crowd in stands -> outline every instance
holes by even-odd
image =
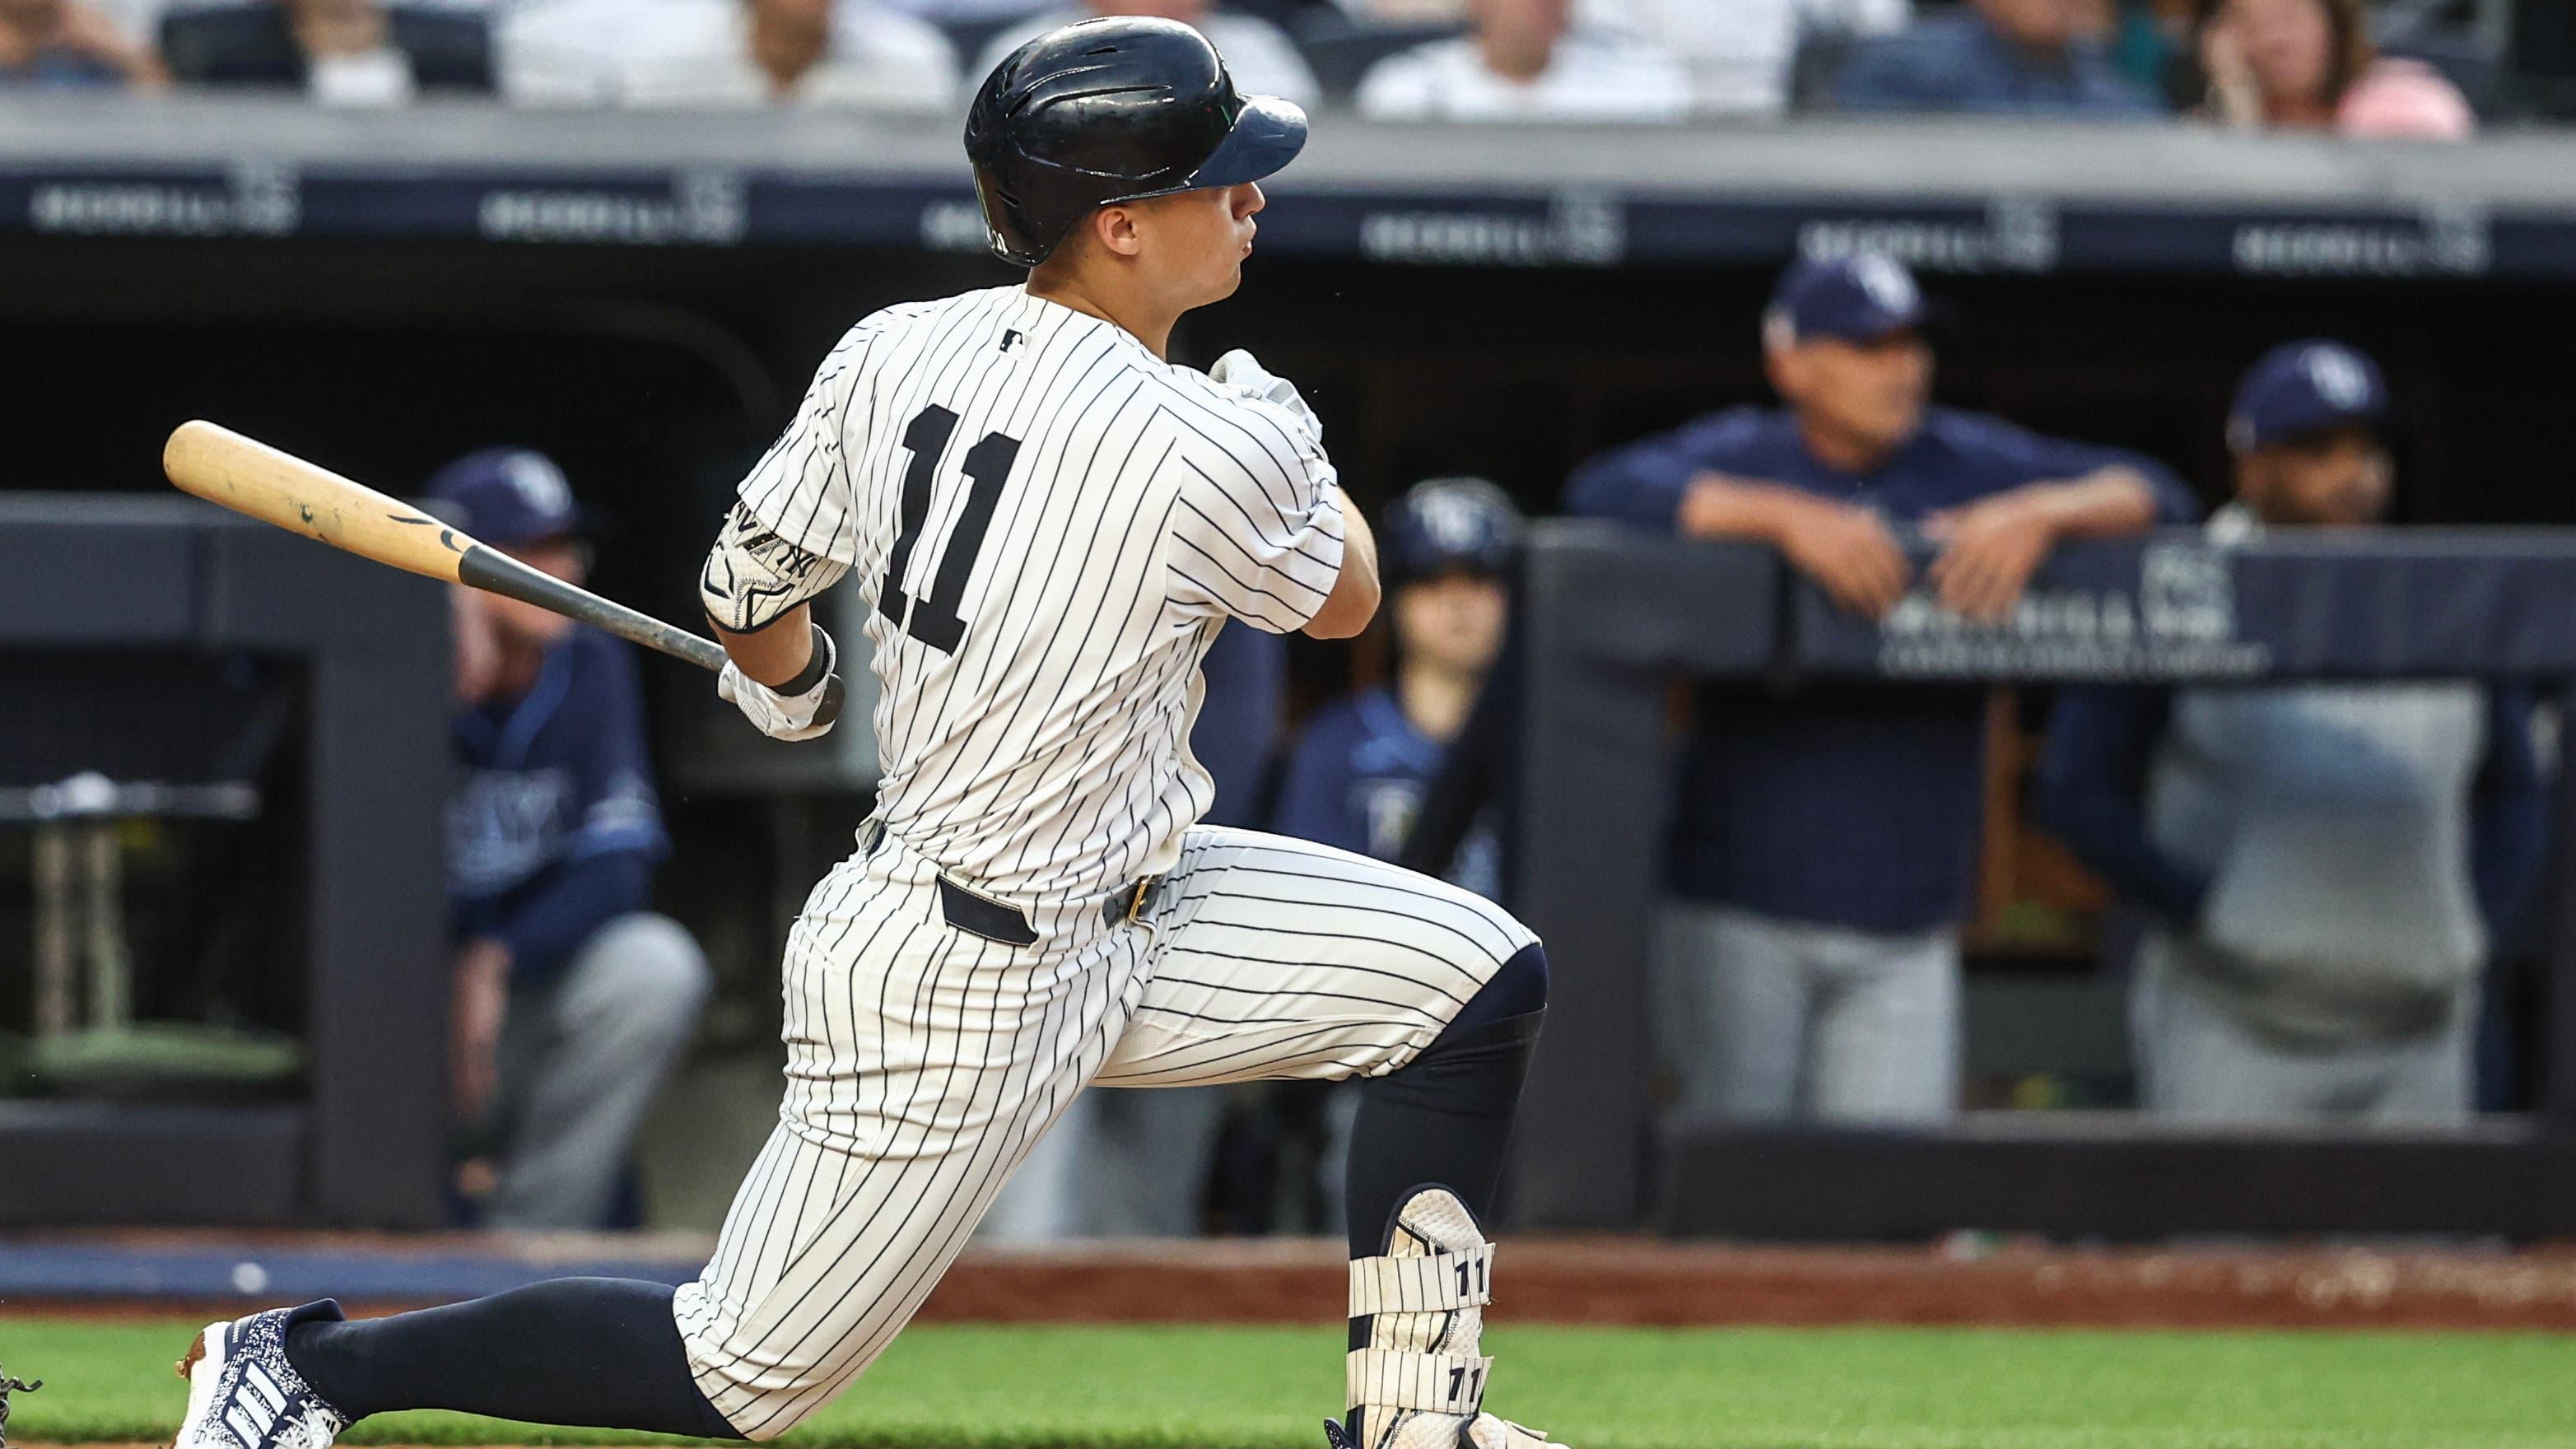
[[[1248,89],[1388,119],[1662,122],[1814,112],[1994,113],[2122,120],[2183,116],[2229,127],[2449,139],[2475,130],[2480,99],[2497,99],[2512,27],[2485,15],[2516,0],[2451,0],[2450,6],[2347,0],[0,0],[0,87],[258,88],[302,92],[327,105],[388,106],[435,94],[487,95],[530,106],[739,107],[801,105],[946,112],[1023,39],[1055,25],[1096,15],[1154,15],[1200,26]],[[2446,7],[2464,12],[2448,27],[2423,17]]]

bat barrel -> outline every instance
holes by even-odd
[[[164,470],[176,487],[210,502],[380,563],[528,602],[710,671],[722,671],[728,656],[714,641],[605,599],[480,543],[465,532],[388,495],[214,423],[193,419],[173,431],[164,449]],[[835,718],[840,707],[838,680],[823,707]]]
[[[208,421],[182,423],[165,443],[164,468],[173,485],[200,498],[320,542],[427,577],[457,582],[460,559],[477,541],[416,508],[310,462]]]

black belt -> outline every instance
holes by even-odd
[[[954,929],[1006,946],[1023,947],[1034,944],[1039,937],[1023,911],[1014,904],[974,891],[942,871],[937,878],[943,917]],[[1148,903],[1157,877],[1143,877],[1108,894],[1102,905],[1103,924],[1112,927],[1139,920]],[[880,822],[871,819],[862,831],[862,847],[872,855],[886,835]]]

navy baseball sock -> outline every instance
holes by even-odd
[[[1521,1087],[1547,1001],[1544,949],[1534,943],[1509,961],[1429,1047],[1396,1073],[1364,1081],[1349,1148],[1346,1198],[1349,1250],[1354,1258],[1380,1254],[1389,1217],[1403,1197],[1418,1184],[1437,1183],[1453,1191],[1482,1221],[1491,1215]]]
[[[673,1315],[671,1286],[653,1282],[600,1278],[564,1278],[448,1306],[368,1320],[305,1323],[291,1330],[284,1345],[289,1360],[316,1392],[352,1419],[397,1409],[447,1409],[544,1424],[648,1431],[731,1439],[742,1438],[697,1389]]]

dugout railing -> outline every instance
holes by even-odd
[[[1690,1234],[1861,1239],[1920,1237],[1962,1227],[2132,1238],[2191,1232],[2473,1233],[2546,1238],[2576,1231],[2576,851],[2553,850],[2535,1110],[2453,1132],[2188,1130],[2119,1114],[1987,1113],[1927,1131],[1665,1126],[1650,1095],[1649,956],[1658,895],[1660,826],[1672,799],[1664,711],[1672,677],[2015,684],[2515,677],[2555,683],[2576,675],[2576,533],[2550,530],[2416,530],[2220,547],[2191,532],[2065,547],[2042,569],[2013,624],[1977,628],[1913,598],[1877,627],[1845,614],[1758,546],[1648,540],[1593,524],[1558,522],[1537,528],[1528,561],[1517,802],[1517,907],[1549,944],[1555,980],[1548,1028],[1526,1092],[1512,1179],[1517,1216],[1532,1227],[1662,1228]],[[2576,733],[2561,731],[2556,771],[2558,836],[2576,819]]]

